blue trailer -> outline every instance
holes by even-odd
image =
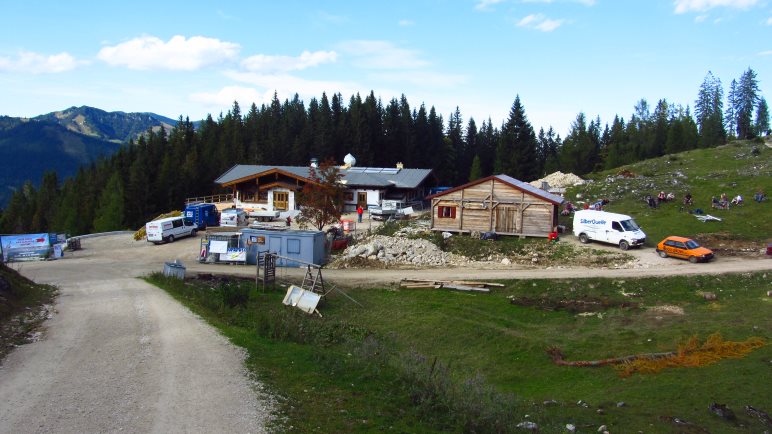
[[[246,263],[251,264],[256,264],[258,254],[269,251],[286,258],[293,258],[308,263],[322,265],[326,262],[325,233],[319,231],[255,229],[250,228],[241,230],[241,245],[246,247]],[[278,258],[276,266],[296,267],[304,265],[289,259]]]
[[[192,204],[187,206],[184,211],[184,215],[185,219],[191,221],[197,225],[200,229],[204,229],[209,226],[219,226],[219,213],[215,205],[210,203],[199,203],[197,204]]]

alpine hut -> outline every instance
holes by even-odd
[[[564,200],[561,196],[555,195],[509,176],[501,174],[487,177],[426,197],[431,200],[432,213],[431,230],[462,233],[473,232],[494,232],[500,235],[512,235],[538,237],[547,237],[558,223],[559,207]]]

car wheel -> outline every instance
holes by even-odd
[[[629,248],[629,244],[627,241],[623,240],[619,242],[619,248],[624,251],[628,250]]]
[[[689,262],[693,263],[693,264],[698,262],[698,258],[696,256],[693,256],[689,257]]]
[[[658,250],[658,253],[661,258],[667,258],[668,256],[666,252],[662,250]]]
[[[170,235],[168,238],[168,242],[171,243],[173,243],[175,239],[173,235]]]
[[[587,235],[585,233],[581,233],[579,236],[579,241],[584,244],[588,243],[589,239]]]
[[[190,235],[191,237],[195,237],[197,234],[197,230],[193,229],[195,230],[192,230]]]

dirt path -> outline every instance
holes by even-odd
[[[0,366],[0,433],[67,432],[266,432],[265,426],[271,403],[255,390],[259,385],[249,380],[243,366],[243,354],[214,330],[162,291],[134,277],[147,272],[147,266],[154,263],[153,256],[142,253],[145,249],[127,249],[123,258],[120,247],[126,235],[83,240],[85,250],[63,260],[13,265],[26,276],[38,282],[56,284],[61,290],[54,317],[46,322],[42,341],[16,348]]]
[[[54,318],[46,322],[46,333],[41,341],[21,347],[11,353],[0,368],[0,432],[97,432],[125,430],[131,432],[264,432],[271,400],[254,390],[257,386],[244,375],[243,354],[212,329],[160,290],[135,277],[163,269],[163,262],[178,259],[185,263],[189,275],[199,272],[254,276],[254,266],[205,265],[196,263],[199,243],[197,238],[179,240],[172,244],[156,246],[132,240],[129,234],[83,239],[83,250],[69,254],[62,260],[13,265],[25,275],[38,282],[58,285],[61,289]],[[486,264],[428,269],[349,269],[324,271],[325,280],[341,286],[367,286],[398,283],[401,278],[442,279],[511,279],[663,276],[772,270],[772,259],[719,258],[709,264],[693,264],[683,261],[659,258],[651,249],[629,251],[637,260],[618,269],[556,268],[530,268],[516,265]],[[302,278],[302,269],[277,269],[279,278]],[[600,245],[581,246],[591,255],[591,248],[606,248]]]

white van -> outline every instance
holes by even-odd
[[[146,229],[147,241],[156,244],[163,242],[172,242],[176,239],[186,236],[193,236],[197,233],[198,227],[196,224],[186,219],[182,216],[172,217],[157,220],[146,223]]]
[[[644,244],[646,238],[645,234],[637,224],[632,217],[626,215],[593,210],[581,210],[575,212],[573,223],[573,232],[583,244],[591,240],[609,243],[618,245],[620,249],[625,250],[632,246],[640,246]]]

